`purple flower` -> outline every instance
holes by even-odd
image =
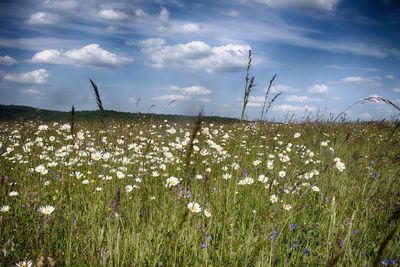
[[[397,264],[397,260],[394,258],[390,258],[392,259],[383,259],[381,260],[381,264],[385,266],[393,266]]]
[[[345,240],[340,240],[338,244],[341,249],[344,245],[345,243]]]
[[[290,229],[293,231],[296,229],[297,225],[293,223],[291,224],[290,225]]]
[[[211,235],[207,233],[205,237],[205,238],[207,241],[211,240]]]
[[[273,240],[277,238],[278,236],[278,231],[274,230],[269,236],[269,238],[268,236],[269,240]]]
[[[308,248],[306,248],[303,253],[303,254],[308,256],[309,254],[310,256],[311,250]]]
[[[292,241],[292,248],[294,248],[294,249],[298,247],[298,241],[294,241],[293,243]]]
[[[200,247],[201,249],[205,249],[206,247],[206,243],[201,243]]]
[[[359,231],[360,230],[356,229],[353,231],[354,235],[358,235],[359,233]]]

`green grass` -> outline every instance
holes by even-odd
[[[106,122],[106,129],[99,123],[75,122],[75,133],[82,132],[69,138],[70,132],[50,123],[46,131],[38,131],[39,123],[0,123],[0,173],[3,177],[0,190],[0,207],[10,206],[9,212],[0,212],[0,266],[11,266],[26,259],[40,266],[40,259],[59,266],[308,266],[338,265],[345,266],[364,266],[378,260],[393,258],[400,260],[400,245],[399,220],[395,217],[400,208],[399,158],[400,148],[400,135],[393,124],[325,124],[203,123],[194,141],[193,154],[185,153],[190,144],[193,124],[155,121],[147,118],[130,123]],[[171,175],[180,178],[180,186],[166,188],[164,183]],[[110,159],[91,160],[93,151],[110,152]],[[199,213],[191,213],[187,207],[188,202],[198,202],[203,210]],[[54,205],[55,211],[48,216],[37,211],[43,205]],[[43,163],[50,172],[42,175],[33,169]],[[341,172],[334,166],[336,156],[347,168]],[[389,232],[393,233],[380,256],[378,251]],[[238,184],[246,176],[254,179],[254,183],[245,185]],[[314,170],[320,173],[308,179],[298,177]],[[256,180],[262,174],[270,178],[266,184]],[[288,155],[291,159],[285,162],[279,161],[279,154]],[[274,169],[268,169],[267,160],[274,160]],[[126,191],[126,185],[137,185],[130,193]],[[221,179],[225,172],[233,176],[227,180]],[[272,203],[270,199],[272,195],[278,196],[278,202]],[[117,178],[117,170],[126,176],[122,179]],[[211,217],[205,217],[204,209],[211,211]],[[74,176],[75,171],[84,174],[79,179]],[[321,146],[321,142],[330,140],[328,147]],[[287,172],[284,178],[278,177],[281,170]],[[290,211],[283,208],[284,204],[291,204]],[[49,162],[56,162],[58,166],[48,167]],[[293,138],[296,132],[302,133],[299,138]],[[18,192],[18,196],[9,196],[12,191]],[[159,172],[159,177],[153,177],[153,171]],[[203,179],[193,179],[198,173]],[[259,160],[260,164],[255,167],[254,160]],[[321,191],[311,190],[316,185]],[[175,128],[175,134],[166,131]],[[109,175],[112,180],[102,180]],[[232,167],[236,162],[238,169]],[[289,143],[294,145],[287,149]]]

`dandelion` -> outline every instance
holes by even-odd
[[[187,208],[193,213],[197,213],[201,212],[202,209],[201,208],[199,204],[195,202],[190,202],[187,204]]]
[[[179,179],[176,177],[172,176],[170,177],[166,180],[165,187],[174,187],[179,184]]]
[[[0,212],[5,213],[5,212],[9,212],[10,210],[10,206],[6,205],[5,205],[0,208]]]
[[[54,207],[50,205],[45,205],[47,206],[42,206],[39,208],[39,212],[45,215],[49,215],[54,212],[55,208]]]

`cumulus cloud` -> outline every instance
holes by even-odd
[[[158,68],[173,67],[178,68],[203,69],[210,73],[236,71],[242,69],[246,66],[248,58],[248,52],[251,48],[247,45],[239,44],[230,44],[212,47],[201,41],[193,41],[185,44],[169,45],[159,45],[143,47],[142,52],[147,56],[148,64],[153,67]]]
[[[312,86],[311,85],[308,89],[308,92],[312,94],[326,94],[329,90],[328,86],[327,86],[324,84],[316,84]]]
[[[114,67],[132,62],[133,60],[129,58],[115,54],[104,49],[98,44],[90,44],[78,49],[73,49],[62,52],[54,49],[44,50],[35,54],[31,61],[35,63],[65,64],[69,64],[81,66],[82,65],[98,66],[107,67]]]
[[[170,13],[169,12],[166,8],[163,8],[160,12],[159,16],[158,17],[160,21],[164,22],[168,22],[169,20]]]
[[[274,105],[272,109],[277,111],[288,112],[314,112],[317,110],[316,107],[312,106],[299,106],[284,104],[282,105]]]
[[[263,96],[250,96],[249,99],[249,101],[247,105],[249,107],[261,107],[263,106],[265,97]],[[238,99],[239,101],[243,101],[242,99]]]
[[[34,84],[42,84],[47,83],[50,77],[50,74],[44,69],[39,69],[30,72],[20,73],[5,73],[3,76],[4,81],[10,82],[13,83]]]
[[[177,101],[187,101],[192,100],[192,98],[191,96],[183,95],[176,95],[172,94],[170,95],[165,95],[161,96],[153,97],[153,100],[160,100]]]
[[[394,88],[393,90],[398,93],[400,93],[400,88]]]
[[[390,74],[388,75],[386,75],[386,79],[391,80],[395,80],[396,79],[394,75]]]
[[[108,20],[119,21],[136,18],[140,18],[149,15],[141,9],[101,9],[97,14],[100,18]]]
[[[335,8],[341,0],[295,0],[297,1],[289,0],[253,0],[253,1],[261,4],[265,4],[272,8],[298,8],[316,10],[322,10],[327,11],[334,10]]]
[[[139,42],[139,44],[143,47],[153,47],[162,46],[166,44],[166,41],[160,38],[149,38],[151,39],[146,39]]]
[[[45,12],[38,12],[33,14],[32,14],[28,20],[27,21],[28,24],[35,25],[48,25],[56,23],[58,20],[58,16],[54,14],[52,14]]]
[[[127,18],[127,14],[121,11],[116,10],[112,9],[105,9],[98,12],[98,16],[104,19],[113,20],[123,20]]]
[[[271,87],[271,93],[295,93],[300,91],[300,89],[292,87],[293,86],[284,85],[280,84],[276,84]],[[265,91],[267,89],[266,87]]]
[[[381,84],[376,80],[380,80],[379,79],[378,77],[370,77],[366,78],[359,76],[350,76],[342,79],[341,82],[344,83],[355,85],[375,85],[377,86]]]
[[[310,102],[313,100],[310,97],[306,96],[289,95],[285,97],[286,101],[291,102]]]
[[[73,9],[77,7],[77,2],[74,0],[47,0],[43,1],[42,5],[49,8],[60,9],[64,10]]]
[[[184,95],[208,95],[212,93],[213,92],[209,89],[203,86],[200,86],[197,85],[193,86],[180,88],[176,86],[172,86],[166,90],[172,91],[174,93]]]
[[[202,28],[199,24],[195,23],[189,23],[173,22],[175,23],[170,23],[158,27],[157,30],[163,33],[174,34],[198,34],[205,31]]]
[[[13,65],[17,64],[17,60],[14,58],[10,56],[6,55],[4,56],[0,56],[0,65]]]

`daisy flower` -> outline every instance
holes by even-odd
[[[45,215],[49,215],[54,212],[55,208],[54,207],[50,205],[45,205],[47,206],[42,206],[39,208],[39,212]]]
[[[193,213],[197,213],[201,212],[202,209],[201,208],[199,204],[195,202],[191,202],[187,204],[187,208]]]
[[[172,176],[170,177],[166,180],[165,187],[174,187],[179,184],[179,179],[176,177]]]

